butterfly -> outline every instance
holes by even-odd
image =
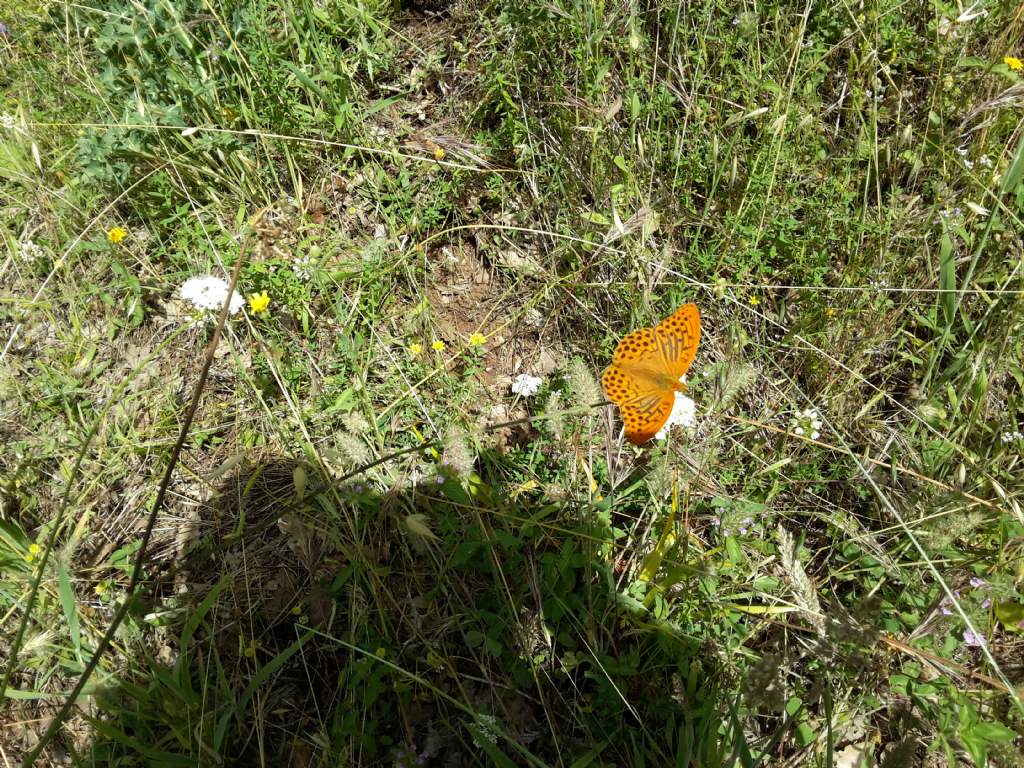
[[[696,304],[690,303],[681,307],[655,327],[637,329],[623,338],[615,350],[612,363],[602,374],[602,384],[606,397],[618,405],[625,427],[627,440],[638,445],[650,440],[664,425],[672,412],[675,401],[675,393],[685,391],[686,387],[680,381],[693,362],[699,343],[701,331],[700,315]]]

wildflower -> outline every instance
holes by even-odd
[[[419,356],[422,352],[422,348],[419,343],[413,342],[415,343],[410,344],[408,349],[411,355],[415,356]]]
[[[102,598],[110,591],[112,584],[109,579],[104,579],[97,583],[94,588],[96,595]]]
[[[436,146],[433,152],[434,157],[438,162],[444,159],[446,154],[444,149],[440,146]]]
[[[969,629],[963,631],[963,640],[966,645],[972,647],[983,647],[986,643],[984,636],[980,633],[976,633]]]
[[[944,597],[940,603],[939,610],[942,615],[949,616],[953,615],[953,611],[949,606],[951,601],[948,597]],[[960,596],[960,590],[954,590],[953,594],[958,600]]]
[[[1018,431],[1008,432],[1001,434],[1001,441],[1005,444],[1024,439],[1024,434]]]
[[[40,555],[43,552],[43,548],[37,543],[33,543],[28,547],[28,552],[25,558],[29,563],[34,562]]]
[[[206,311],[218,310],[224,305],[225,301],[229,301],[229,313],[233,315],[239,311],[245,303],[243,297],[236,291],[231,292],[230,301],[228,297],[229,286],[224,280],[210,275],[189,278],[180,288],[180,294],[181,298],[191,303],[198,309]]]
[[[759,298],[755,295],[751,295],[748,300],[751,306],[759,306],[760,302]]]
[[[6,130],[14,130],[16,126],[16,119],[13,115],[7,114],[2,114],[0,117],[0,127]]]
[[[119,226],[115,226],[107,231],[106,235],[109,242],[116,245],[123,241],[126,237],[128,233],[125,229]]]
[[[249,303],[251,311],[255,314],[260,314],[266,312],[270,303],[270,299],[266,291],[250,294]]]
[[[677,424],[687,428],[693,427],[696,422],[696,404],[692,399],[676,391],[672,410],[667,421],[658,433],[654,436],[656,440],[664,440],[672,426]]]
[[[511,385],[511,391],[516,394],[526,398],[530,397],[538,391],[542,383],[542,378],[530,375],[530,374],[523,373],[516,376]]]
[[[824,312],[826,318],[831,318],[835,317],[836,313],[836,309],[833,307],[827,307]]]
[[[1003,59],[1003,63],[1010,69],[1014,71],[1019,71],[1024,70],[1024,61],[1017,57],[1011,56],[1005,56]]]
[[[445,350],[446,346],[444,342],[440,340],[435,340],[431,345],[432,349],[437,352],[441,352]]]
[[[469,345],[472,347],[480,347],[486,343],[486,336],[479,332],[474,332],[469,339]]]
[[[820,436],[820,429],[822,425],[819,413],[814,408],[808,408],[801,411],[791,422],[794,433],[800,435],[809,434],[811,439],[817,440]]]
[[[980,588],[986,586],[986,582],[982,579],[978,577],[972,577],[969,581],[970,586],[973,588]]]
[[[292,265],[292,270],[294,274],[300,281],[305,282],[309,281],[313,273],[313,264],[314,258],[310,255],[305,255],[296,259]]]
[[[979,162],[983,167],[988,168],[992,168],[993,164],[991,158],[986,154],[984,154],[979,157]]]
[[[44,249],[32,240],[26,240],[18,244],[18,251],[21,258],[25,263],[32,263],[40,260],[45,254]]]

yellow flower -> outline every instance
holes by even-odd
[[[32,543],[28,549],[28,553],[26,556],[26,560],[31,563],[32,562],[39,557],[43,550],[41,546],[36,543]]]
[[[824,313],[827,318],[833,318],[836,314],[835,308],[831,307],[827,307]]]
[[[444,342],[440,340],[435,340],[431,346],[434,351],[440,352],[444,351],[446,346]]]
[[[759,298],[755,295],[751,295],[748,300],[751,306],[759,306],[760,302]]]
[[[126,230],[119,226],[115,226],[107,231],[106,235],[109,242],[116,245],[124,240],[128,234]]]
[[[420,344],[415,342],[409,345],[409,351],[412,355],[417,356],[421,354],[422,348]]]
[[[433,153],[434,157],[438,162],[444,159],[446,154],[444,149],[440,146],[436,146]]]
[[[1009,68],[1014,71],[1019,71],[1024,70],[1024,61],[1017,57],[1011,56],[1005,56],[1003,59],[1003,63]]]
[[[479,332],[474,332],[469,339],[469,345],[472,347],[478,347],[484,345],[486,342],[486,336]]]
[[[270,299],[266,291],[258,293],[254,293],[249,296],[249,303],[251,311],[255,314],[260,314],[266,312],[270,303]]]

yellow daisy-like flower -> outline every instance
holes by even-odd
[[[123,228],[119,226],[115,226],[107,231],[106,235],[109,242],[116,245],[123,241],[127,236],[127,231]]]
[[[474,332],[469,339],[469,345],[472,347],[480,347],[486,343],[486,336],[479,332]]]
[[[1009,68],[1014,71],[1019,71],[1024,70],[1024,61],[1017,57],[1011,56],[1005,56],[1003,59],[1003,63]]]
[[[440,352],[444,350],[446,346],[444,342],[440,340],[435,340],[431,346],[434,351]]]
[[[408,348],[410,353],[414,356],[420,355],[422,351],[422,347],[419,343],[415,343],[410,344]]]
[[[254,293],[249,296],[249,303],[251,311],[255,314],[260,314],[266,312],[270,303],[270,298],[266,291]]]
[[[446,155],[445,151],[441,146],[436,146],[433,153],[435,159],[439,161],[443,160]]]
[[[751,295],[748,300],[751,306],[759,306],[760,302],[759,298],[755,295]]]
[[[43,549],[40,545],[36,543],[32,543],[28,549],[28,553],[26,556],[26,560],[31,563],[37,559],[43,551]]]
[[[833,318],[836,314],[835,308],[831,307],[827,307],[824,312],[825,316],[828,318]]]

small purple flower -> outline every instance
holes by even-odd
[[[942,615],[949,616],[953,614],[952,610],[946,606],[942,605],[939,610]]]
[[[967,646],[976,647],[981,647],[985,645],[985,639],[983,635],[974,633],[972,630],[968,629],[963,631],[963,641]]]
[[[980,588],[986,586],[986,582],[982,579],[978,577],[972,577],[969,581],[970,586],[973,588]]]
[[[991,599],[987,597],[983,600],[983,601],[981,605],[982,608],[987,610],[991,605]]]
[[[0,37],[8,37],[8,29],[4,23],[0,21]]]
[[[445,478],[443,476],[439,475],[436,479],[436,483],[439,485],[443,484],[445,482]]]

